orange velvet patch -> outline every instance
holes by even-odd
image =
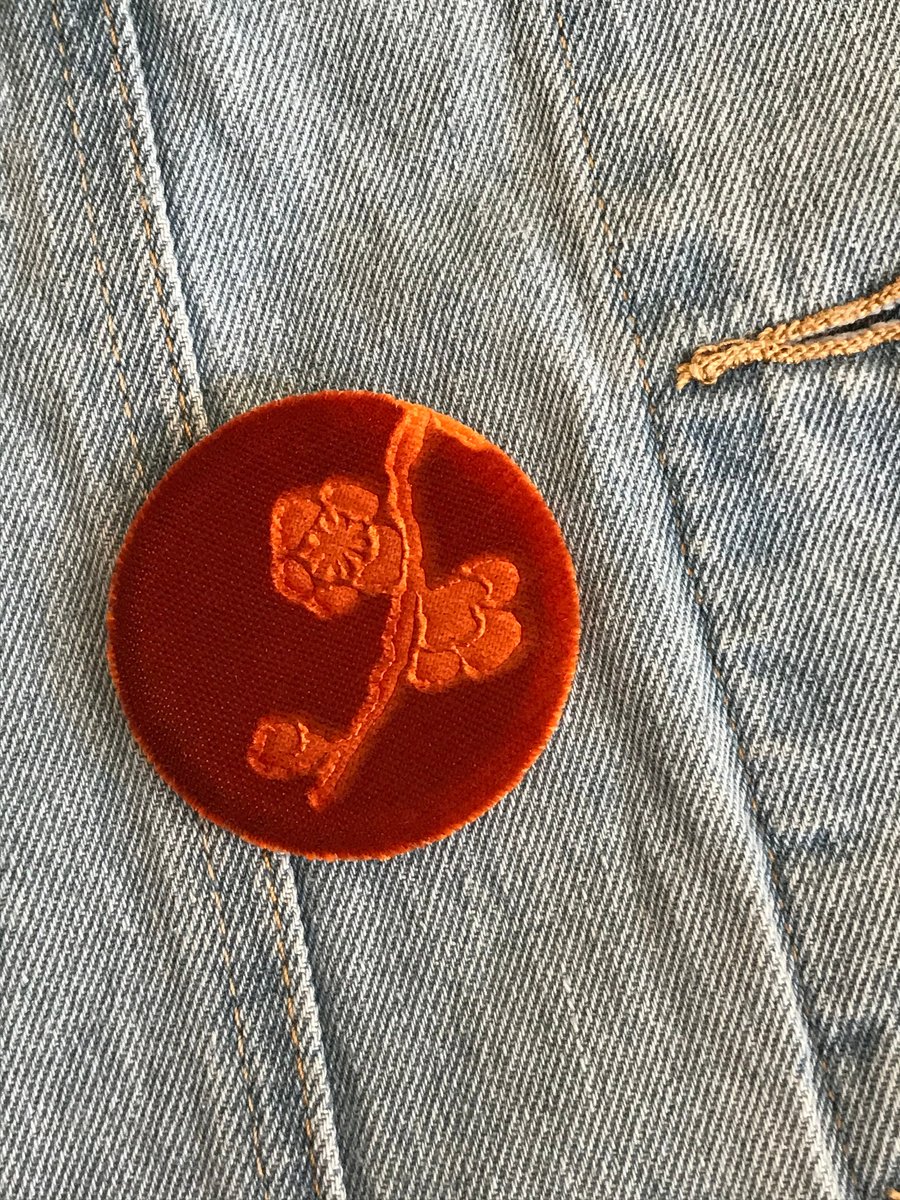
[[[126,535],[113,576],[108,617],[109,663],[131,730],[159,772],[183,798],[211,819],[266,847],[322,858],[385,857],[441,837],[482,813],[515,785],[540,752],[558,718],[572,680],[578,645],[578,603],[571,562],[553,517],[530,481],[500,450],[461,424],[421,406],[370,393],[327,392],[279,400],[242,415],[198,443],[174,465],[139,511]]]

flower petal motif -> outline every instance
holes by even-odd
[[[408,676],[411,683],[421,691],[439,691],[463,679],[480,680],[496,672],[511,656],[521,642],[522,628],[517,618],[504,607],[514,596],[519,586],[519,573],[514,564],[504,559],[486,556],[464,563],[450,580],[436,588],[424,591],[419,598],[417,642],[412,655]]]
[[[421,595],[421,614],[424,627],[424,642],[431,649],[448,649],[461,642],[467,643],[477,636],[479,631],[478,607],[484,602],[487,592],[485,586],[476,580],[457,578],[437,588],[428,590]]]
[[[462,662],[458,653],[452,650],[442,651],[434,651],[419,648],[416,656],[415,673],[411,681],[422,690],[441,690],[456,680],[462,669]]]
[[[353,610],[359,600],[359,593],[354,587],[330,584],[316,586],[314,597],[310,604],[310,610],[324,618],[345,615]]]
[[[465,563],[459,572],[465,577],[474,577],[484,584],[487,589],[487,595],[483,602],[485,607],[498,607],[509,602],[515,594],[519,585],[519,573],[514,563],[506,559],[485,557]]]
[[[275,583],[280,593],[288,599],[299,604],[306,604],[314,594],[314,586],[312,578],[306,567],[300,562],[292,558],[284,558],[279,560],[275,568]]]
[[[378,496],[350,478],[335,475],[318,487],[296,488],[279,496],[272,508],[270,532],[272,580],[279,593],[323,621],[348,614],[357,606],[360,594],[375,595],[392,592],[402,576],[403,547],[400,535],[393,527],[374,523],[380,504]]]
[[[360,571],[357,582],[360,590],[367,594],[382,594],[391,591],[399,581],[402,573],[402,565],[403,550],[400,535],[391,526],[372,526],[375,534],[376,546],[375,557]]]
[[[250,764],[259,774],[271,779],[288,780],[304,774],[311,774],[328,752],[329,746],[327,739],[309,730],[302,721],[274,716],[266,716],[257,723],[247,755]]]
[[[379,497],[352,480],[341,477],[334,477],[325,481],[320,490],[321,498],[326,505],[331,505],[341,514],[351,519],[368,523],[374,519],[379,506]]]
[[[470,678],[479,679],[496,671],[506,660],[521,640],[521,627],[516,617],[510,611],[497,609],[485,612],[482,631],[475,640],[459,649],[465,673]]]
[[[302,491],[298,490],[281,496],[276,502],[271,518],[273,533],[277,530],[279,541],[279,548],[285,552],[290,552],[298,548],[309,530],[321,512],[321,506]]]
[[[281,495],[273,506],[271,522],[272,577],[278,592],[322,621],[350,614],[358,604],[360,595],[391,594],[402,579],[404,546],[398,530],[376,522],[380,498],[355,480],[335,475],[316,487],[299,488]],[[507,607],[517,593],[520,579],[516,565],[508,559],[485,554],[465,562],[446,582],[419,591],[415,639],[406,676],[417,689],[438,692],[464,679],[480,680],[498,671],[521,643],[522,626]],[[287,729],[274,742],[291,761],[302,757]]]

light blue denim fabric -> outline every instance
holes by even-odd
[[[134,1],[131,14],[88,1],[12,9],[2,28],[3,516],[4,656],[12,665],[3,701],[4,925],[4,1194],[35,1196],[349,1197],[353,1200],[485,1200],[556,1197],[876,1200],[900,1185],[900,799],[894,671],[900,639],[899,349],[801,366],[760,366],[675,394],[673,367],[699,342],[742,333],[875,289],[900,272],[900,44],[888,5],[658,3],[609,5],[329,3]],[[450,413],[496,441],[532,475],[562,524],[579,577],[585,631],[576,686],[553,743],[512,798],[447,841],[383,864],[285,862],[204,825],[156,779],[125,730],[102,662],[104,593],[115,549],[141,497],[194,436],[274,396],[329,387],[386,390]]]
[[[207,824],[168,791],[143,759],[122,720],[104,659],[106,594],[114,555],[135,509],[155,481],[206,425],[129,22],[120,10],[49,3],[7,7],[0,23],[0,329],[0,465],[3,686],[0,761],[3,830],[0,1156],[0,1197],[14,1199],[343,1196],[316,1010],[293,876],[284,863]]]

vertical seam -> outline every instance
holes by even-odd
[[[167,305],[160,261],[154,245],[152,214],[138,142],[133,98],[127,84],[120,53],[120,40],[109,0],[100,0],[111,47],[111,60],[122,105],[128,144],[137,191],[142,229],[157,300],[157,308],[181,416],[181,425],[189,446],[194,440],[181,371],[178,365],[172,330],[172,319]],[[301,1082],[305,1110],[304,1127],[314,1193],[319,1196],[318,1169],[312,1135],[308,1086],[283,932],[283,923],[278,899],[271,882],[271,862],[268,853],[264,851],[263,858],[269,877],[267,881],[276,946],[281,964],[281,974],[290,1035],[295,1052],[295,1067]],[[247,1101],[252,1120],[252,1134],[257,1170],[264,1184],[264,1196],[269,1195],[261,1156],[258,1125],[252,1099],[245,1049],[244,1023],[234,984],[233,962],[227,948],[227,927],[225,923],[221,893],[217,883],[205,826],[201,826],[201,838],[223,944],[223,954],[230,993],[234,1002],[234,1015],[241,1071],[247,1091]]]
[[[126,81],[119,51],[119,38],[108,0],[101,0],[101,6],[105,19],[111,47],[111,59],[123,110],[127,138],[138,195],[143,235],[157,299],[157,305],[172,377],[175,385],[182,427],[189,445],[194,441],[182,373],[178,365],[172,330],[172,321],[167,305],[160,261],[155,248],[151,208],[137,140],[133,101]]]
[[[79,170],[79,184],[84,198],[84,212],[99,289],[104,311],[108,346],[114,366],[136,474],[145,498],[147,494],[146,474],[140,455],[134,424],[133,401],[125,370],[120,336],[113,310],[106,269],[100,250],[96,216],[82,130],[74,100],[68,50],[57,0],[50,0],[50,20],[56,36],[57,49],[61,62],[68,122]],[[256,1170],[263,1185],[263,1200],[272,1200],[261,1152],[259,1125],[253,1098],[246,1052],[246,1040],[243,1015],[237,996],[220,890],[218,885],[205,829],[201,825],[201,836],[208,875],[211,881],[218,926],[222,941],[222,955],[233,1005],[232,1014],[235,1026],[240,1071],[245,1085],[247,1106],[251,1120],[251,1137],[253,1144]]]
[[[647,370],[647,359],[632,292],[627,287],[608,216],[608,205],[597,184],[597,159],[593,152],[577,78],[562,3],[558,2],[555,8],[557,35],[597,208],[600,215],[607,255],[629,328],[657,459],[667,494],[682,565],[690,584],[691,595],[700,613],[705,648],[730,730],[734,737],[740,772],[745,782],[754,824],[767,860],[770,887],[781,921],[781,928],[793,966],[795,990],[810,1035],[819,1031],[819,1023],[811,1011],[804,989],[795,927],[788,917],[782,879],[777,869],[775,853],[767,843],[770,839],[764,816],[760,811],[757,785],[746,748],[733,713],[735,705],[712,642],[712,619],[704,596],[697,582],[697,567],[688,549],[681,501],[677,493],[665,450],[659,411]],[[860,1191],[861,1185],[842,1131],[845,1124],[830,1079],[827,1060],[817,1044],[813,1049],[824,1093],[828,1100],[835,1131],[835,1143],[842,1152],[845,1166],[851,1182]]]
[[[96,215],[81,126],[73,95],[71,70],[69,64],[69,54],[58,6],[57,0],[50,0],[50,18],[56,37],[57,49],[60,59],[65,94],[64,101],[68,115],[67,122],[78,166],[80,187],[93,264],[103,307],[107,344],[113,364],[133,462],[134,476],[145,487],[145,471],[140,458],[138,442],[135,429],[133,401],[124,366],[120,337],[112,306],[106,267],[100,251]]]
[[[642,336],[635,312],[631,294],[626,285],[624,273],[619,263],[615,242],[608,214],[608,203],[596,186],[597,160],[592,150],[581,98],[577,85],[569,38],[561,3],[555,12],[559,44],[562,50],[565,69],[571,88],[580,137],[588,166],[596,205],[600,218],[606,250],[610,261],[611,272],[623,306],[638,369],[640,384],[648,399],[648,405],[652,404],[652,390],[647,370],[647,359]],[[657,412],[654,404],[651,411]]]
[[[310,1101],[306,1066],[304,1059],[294,996],[295,991],[289,967],[284,936],[284,927],[279,899],[275,885],[271,856],[266,849],[261,852],[266,874],[266,885],[275,931],[276,947],[281,966],[281,981],[290,1037],[295,1053],[294,1062],[297,1075],[300,1081],[303,1102],[305,1110],[304,1129],[313,1189],[316,1196],[320,1194],[318,1177],[319,1168],[315,1151],[310,1116]]]
[[[270,1200],[269,1182],[262,1156],[259,1121],[254,1100],[247,1053],[245,1025],[243,1013],[236,989],[232,956],[228,946],[229,938],[220,886],[213,862],[207,829],[201,823],[200,834],[206,865],[206,871],[210,882],[221,943],[222,959],[225,970],[229,994],[232,1004],[231,1013],[234,1025],[239,1068],[245,1090],[245,1100],[251,1123],[251,1137],[257,1174],[261,1182],[263,1200]]]

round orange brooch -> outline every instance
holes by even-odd
[[[444,836],[485,811],[515,785],[540,752],[559,718],[574,672],[578,643],[578,605],[573,569],[559,529],[533,483],[499,449],[460,423],[424,407],[368,392],[327,392],[281,399],[232,420],[188,451],[169,471],[134,517],[114,569],[107,622],[109,663],[131,730],[158,771],[184,799],[212,820],[263,846],[319,858],[386,857]]]

